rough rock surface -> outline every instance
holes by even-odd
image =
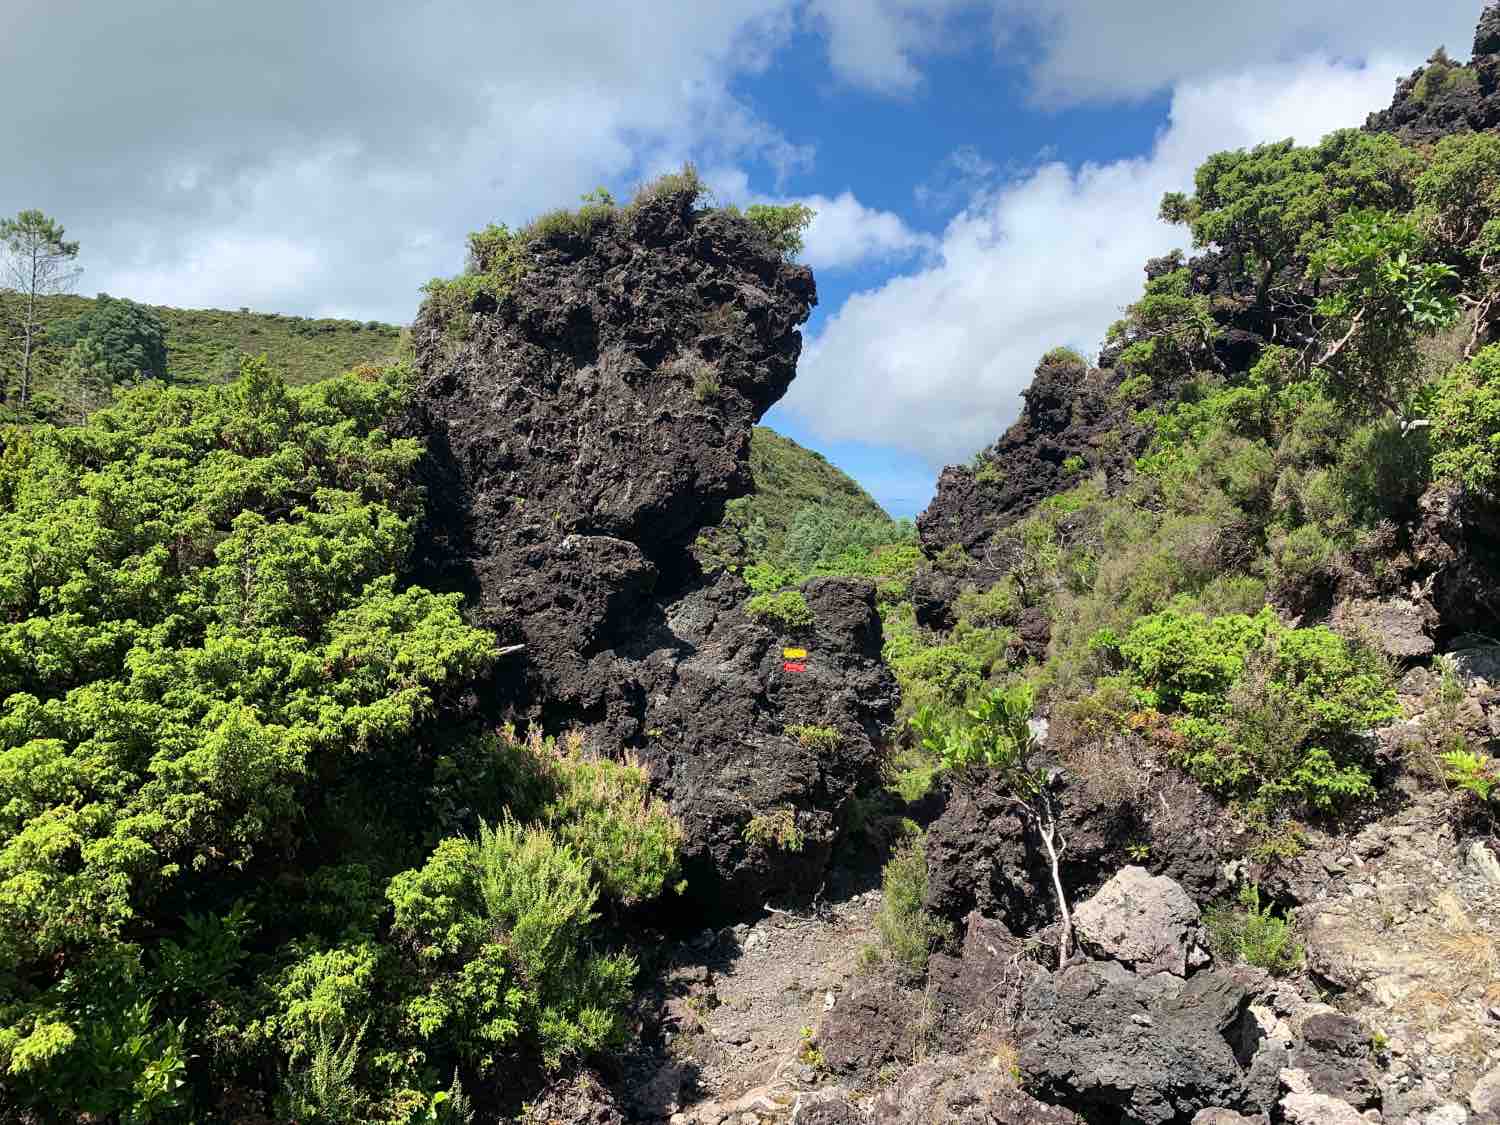
[[[914,999],[904,990],[892,984],[878,982],[853,989],[825,1016],[818,1030],[818,1043],[828,1067],[836,1073],[873,1073],[886,1064],[911,1057],[916,1044],[915,1028],[919,1011]]]
[[[1476,30],[1471,65],[1474,74],[1458,81],[1422,83],[1424,67],[1400,81],[1391,106],[1370,116],[1365,127],[1369,131],[1390,132],[1409,144],[1431,144],[1447,135],[1491,129],[1500,123],[1500,6],[1491,4],[1484,10]]]
[[[1092,893],[1109,874],[1128,862],[1129,848],[1146,846],[1152,871],[1178,882],[1195,900],[1206,901],[1228,889],[1222,864],[1242,851],[1223,811],[1195,786],[1175,779],[1164,782],[1137,804],[1097,793],[1084,783],[1059,780],[1053,785],[1054,801],[1060,812],[1059,833],[1067,845],[1061,856],[1061,874],[1071,902]],[[1013,932],[1024,937],[1053,922],[1057,918],[1049,864],[1043,845],[1001,786],[986,778],[976,784],[956,783],[946,792],[946,804],[927,832],[928,909],[956,923],[972,911],[1000,921]]]
[[[1430,608],[1404,598],[1385,598],[1381,599],[1349,598],[1336,603],[1330,616],[1329,625],[1336,631],[1348,636],[1370,640],[1387,655],[1399,660],[1414,660],[1429,657],[1436,651],[1436,644],[1431,634],[1436,622]]]
[[[1013,1077],[995,1068],[976,1064],[973,1059],[951,1058],[936,1062],[922,1063],[907,1070],[873,1102],[870,1125],[1082,1125],[1082,1119],[1066,1109],[1045,1105],[1016,1088]]]
[[[525,645],[497,673],[489,706],[548,726],[581,725],[598,750],[637,752],[685,822],[689,894],[700,909],[723,912],[759,906],[771,891],[817,886],[842,808],[858,785],[872,779],[876,743],[894,710],[895,684],[880,662],[880,627],[868,583],[826,580],[805,590],[815,623],[790,635],[748,620],[741,608],[750,591],[734,576],[704,577],[688,549],[700,528],[719,519],[724,501],[746,490],[750,427],[788,388],[802,343],[798,329],[817,299],[810,271],[783,261],[750,223],[730,213],[698,210],[684,191],[657,195],[620,212],[587,237],[563,231],[528,246],[528,267],[498,304],[484,298],[455,318],[436,301],[425,305],[414,329],[419,378],[413,428],[428,438],[427,487],[434,504],[423,536],[425,581],[467,591],[501,639]],[[795,724],[835,727],[839,746],[812,750],[786,732]],[[813,651],[805,674],[785,673],[779,648],[792,641]],[[779,843],[750,828],[785,824]]]
[[[1038,980],[1028,992],[1020,1066],[1027,1088],[1045,1101],[1064,1104],[1106,1119],[1153,1125],[1188,1121],[1203,1108],[1254,1109],[1242,1063],[1233,1050],[1252,997],[1242,977],[1217,970],[1202,971],[1185,980],[1165,973],[1142,978],[1115,963],[1092,962],[1073,966]]]
[[[1469,630],[1492,632],[1500,615],[1500,511],[1491,503],[1456,486],[1434,485],[1421,497],[1419,521],[1414,534],[1412,556],[1420,579],[1422,596],[1435,609],[1447,637]]]
[[[583,1071],[555,1082],[546,1088],[540,1096],[529,1103],[520,1121],[522,1125],[551,1125],[562,1122],[577,1123],[581,1125],[624,1125],[625,1120],[610,1090],[592,1073]]]
[[[1080,480],[1062,467],[1070,456],[1083,456],[1089,470],[1103,469],[1114,478],[1128,473],[1144,435],[1134,433],[1129,423],[1130,412],[1111,397],[1118,378],[1114,372],[1093,369],[1071,357],[1048,355],[1037,368],[1032,383],[1023,394],[1025,403],[1020,419],[971,466],[949,466],[942,472],[934,499],[916,522],[924,551],[932,558],[954,545],[978,560],[991,534],[1024,516],[1038,502]],[[1125,441],[1105,439],[1110,431],[1130,433]]]
[[[1142,974],[1166,972],[1185,977],[1189,968],[1207,963],[1199,908],[1180,886],[1170,879],[1153,876],[1143,868],[1134,865],[1122,868],[1093,896],[1076,907],[1073,917],[1078,941],[1083,949],[1096,958],[1113,960]]]

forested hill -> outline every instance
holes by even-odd
[[[402,328],[381,322],[292,316],[278,313],[146,306],[160,320],[165,331],[168,373],[175,383],[223,382],[237,375],[241,357],[266,354],[272,366],[292,385],[310,382],[365,364],[386,364],[395,358]],[[97,306],[97,299],[71,295],[44,297],[43,319],[50,330],[86,316]],[[43,354],[43,371],[61,368],[62,334],[52,330],[51,355]],[[7,305],[18,300],[18,295],[0,291],[0,322],[6,318]]]

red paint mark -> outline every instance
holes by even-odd
[[[803,673],[807,671],[807,666],[805,662],[793,661],[787,661],[783,663],[784,671],[790,673]]]

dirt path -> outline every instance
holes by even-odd
[[[757,922],[705,933],[669,951],[648,998],[639,1048],[627,1062],[628,1108],[641,1121],[669,1121],[679,1125],[745,1125],[783,1121],[789,1117],[801,1092],[817,1088],[822,1078],[804,1041],[826,1010],[834,1005],[858,970],[862,949],[876,940],[874,921],[880,900],[879,891],[869,890],[802,912],[770,912]]]

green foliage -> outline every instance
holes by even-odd
[[[544,739],[535,729],[523,743],[509,731],[501,732],[502,746],[525,756],[528,783],[541,789],[537,819],[587,863],[604,896],[627,907],[659,897],[678,877],[682,829],[664,803],[650,794],[645,772],[633,759],[622,763],[585,753],[581,738],[573,734],[560,740]]]
[[[1221,959],[1251,964],[1279,976],[1296,972],[1302,965],[1303,951],[1286,919],[1275,915],[1270,904],[1261,905],[1258,886],[1246,885],[1241,890],[1237,904],[1222,904],[1205,911],[1205,922],[1214,954]]]
[[[902,970],[914,976],[920,976],[925,972],[931,951],[949,937],[952,931],[947,923],[924,910],[928,884],[928,875],[924,837],[914,834],[898,847],[882,872],[882,901],[876,921],[882,949]]]
[[[784,590],[778,593],[759,594],[752,597],[745,603],[745,612],[752,618],[786,632],[790,632],[809,627],[813,622],[814,618],[803,594],[798,590]]]
[[[994,688],[980,697],[975,705],[959,712],[923,708],[912,721],[924,749],[949,769],[980,767],[1004,773],[1021,792],[1029,793],[1039,784],[1030,771],[1029,758],[1036,745],[1029,724],[1035,706],[1035,690],[1031,684],[1021,681],[1006,687]]]
[[[1440,759],[1442,763],[1446,780],[1481,803],[1487,802],[1500,786],[1500,763],[1487,755],[1461,748],[1455,748],[1443,753]]]
[[[834,728],[825,726],[793,724],[786,727],[786,733],[797,740],[801,746],[830,752],[837,749],[842,741],[842,735]]]
[[[1142,617],[1117,646],[1140,707],[1169,715],[1174,738],[1170,746],[1178,762],[1197,779],[1227,795],[1242,798],[1262,816],[1296,801],[1327,810],[1371,795],[1370,750],[1362,735],[1399,714],[1389,670],[1374,653],[1323,628],[1290,629],[1280,624],[1269,607],[1254,616],[1233,614],[1211,619],[1204,614],[1169,611]]]
[[[1107,338],[1109,345],[1121,348],[1119,362],[1132,372],[1147,375],[1157,384],[1167,385],[1188,375],[1197,367],[1212,363],[1212,344],[1218,332],[1207,297],[1192,294],[1190,274],[1186,268],[1180,268],[1147,281],[1143,297],[1125,310],[1126,316],[1111,326]]]
[[[796,810],[787,807],[751,817],[743,830],[743,838],[747,843],[762,847],[775,847],[785,852],[796,853],[802,850],[806,842],[805,832],[797,823]]]
[[[1061,467],[1064,473],[1071,476],[1083,472],[1087,467],[1087,462],[1085,458],[1080,455],[1071,455],[1063,460]]]
[[[1416,218],[1430,242],[1455,261],[1466,261],[1470,267],[1479,267],[1500,248],[1500,137],[1488,132],[1447,136],[1436,144],[1428,164],[1415,184]],[[1486,288],[1493,288],[1493,274],[1485,277]]]
[[[165,379],[168,371],[167,330],[163,319],[152,309],[125,299],[117,299],[101,293],[86,312],[75,319],[53,326],[51,336],[61,345],[70,347],[86,341],[96,348],[110,384],[123,385],[153,379]]]
[[[815,217],[815,211],[803,204],[778,205],[752,204],[745,210],[745,218],[764,234],[772,248],[784,259],[790,261],[800,254],[804,246],[804,233]]]
[[[1479,80],[1473,67],[1461,66],[1452,61],[1441,47],[1422,70],[1410,93],[1411,100],[1419,105],[1424,105],[1434,98],[1440,96],[1448,90],[1475,86]]]
[[[314,319],[248,311],[200,310],[134,305],[162,323],[166,343],[165,378],[174,383],[200,385],[234,380],[244,359],[265,354],[272,368],[282,374],[289,385],[301,385],[328,377],[332,373],[371,365],[382,366],[395,361],[401,330],[394,325],[338,319]],[[50,391],[61,407],[58,417],[72,421],[78,415],[69,408],[70,388],[59,371],[67,350],[59,342],[75,324],[94,320],[95,299],[60,294],[44,299],[38,306],[45,337],[38,391]],[[0,322],[16,305],[16,296],[0,291]]]
[[[1418,158],[1392,137],[1349,129],[1331,133],[1316,146],[1298,147],[1291,140],[1213,155],[1197,170],[1193,197],[1172,193],[1163,199],[1161,214],[1164,220],[1190,226],[1196,247],[1219,246],[1231,254],[1254,279],[1261,303],[1265,303],[1273,281],[1283,269],[1300,266],[1329,234],[1339,214],[1359,209],[1404,210]]]
[[[1437,385],[1431,411],[1432,422],[1433,472],[1438,476],[1461,482],[1471,488],[1492,494],[1500,489],[1500,344],[1483,348],[1470,362],[1456,366]]]
[[[793,575],[783,585],[795,584],[796,576],[808,574],[823,559],[835,566],[847,550],[869,551],[879,544],[914,541],[915,533],[909,521],[893,522],[858,484],[816,453],[764,427],[753,428],[750,447],[751,494],[728,503],[722,524],[701,534],[698,548],[710,563],[721,565],[769,565]],[[787,553],[787,537],[794,523],[799,525],[795,562]]]
[[[523,231],[512,232],[503,224],[491,224],[482,230],[469,234],[466,271],[452,279],[434,278],[423,287],[428,307],[449,332],[461,338],[468,334],[471,315],[504,300],[530,267],[529,246],[534,242],[555,233],[553,226],[571,226],[571,220],[553,215],[543,217]]]
[[[1459,274],[1446,263],[1419,260],[1423,239],[1414,220],[1380,211],[1360,210],[1339,214],[1330,237],[1310,256],[1308,275],[1329,289],[1318,303],[1318,314],[1328,322],[1324,330],[1328,345],[1319,361],[1332,376],[1331,386],[1343,399],[1358,408],[1376,407],[1400,411],[1421,377],[1416,338],[1446,329],[1457,317],[1457,301],[1452,291]]]

